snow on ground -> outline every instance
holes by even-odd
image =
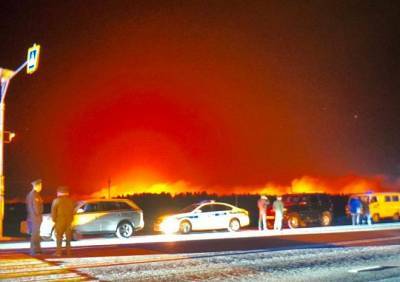
[[[400,230],[400,223],[381,223],[370,226],[366,225],[350,226],[352,225],[321,227],[314,227],[294,229],[286,229],[279,231],[269,230],[266,232],[262,232],[255,230],[245,230],[238,232],[204,232],[187,234],[153,235],[138,235],[123,240],[116,238],[87,238],[77,241],[72,242],[73,247],[95,246],[114,245],[123,243],[126,244],[141,244],[152,243],[175,242],[189,241],[206,240],[231,239],[238,238],[255,238],[277,236],[307,235],[317,234],[351,233],[355,231],[361,231],[365,232],[374,231],[379,231]],[[0,250],[27,249],[29,248],[29,241],[1,242],[0,240]],[[55,242],[51,241],[42,242],[42,248],[55,248]]]
[[[400,246],[395,244],[390,246],[358,247],[343,247],[309,248],[289,250],[261,250],[249,251],[166,255],[156,255],[92,258],[72,258],[59,261],[63,267],[73,267],[79,272],[102,281],[309,281],[400,281]],[[381,268],[369,271],[362,271],[363,267],[380,266]]]

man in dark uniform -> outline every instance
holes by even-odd
[[[40,239],[40,228],[42,221],[43,205],[43,201],[40,193],[42,189],[42,182],[39,178],[31,183],[33,187],[30,193],[26,196],[27,218],[28,228],[30,232],[31,236],[30,253],[34,255],[41,252]]]
[[[55,230],[57,245],[55,256],[62,256],[62,243],[64,234],[66,238],[66,254],[70,256],[70,244],[72,237],[72,224],[74,215],[75,203],[69,196],[69,191],[67,187],[59,187],[57,191],[57,198],[53,201],[51,209],[51,213],[52,219],[55,224]]]

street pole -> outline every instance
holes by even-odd
[[[3,228],[4,221],[5,199],[5,187],[4,164],[4,135],[5,103],[5,99],[7,92],[8,87],[11,80],[14,76],[18,73],[27,65],[27,60],[15,71],[9,76],[3,76],[2,72],[6,70],[0,69],[1,73],[0,77],[1,79],[1,89],[0,112],[0,238],[4,237]]]
[[[32,74],[37,70],[39,61],[40,45],[34,44],[28,49],[26,61],[22,64],[14,71],[6,69],[0,68],[1,91],[0,110],[0,238],[2,238],[4,234],[3,233],[5,201],[5,188],[4,165],[4,130],[5,108],[5,99],[10,81],[14,77],[23,69],[27,66],[26,70],[28,74]]]
[[[111,199],[111,178],[109,178],[108,181],[108,199]]]
[[[6,80],[1,82],[1,90],[0,113],[0,236],[3,237],[3,225],[4,219],[5,199],[5,188],[4,165],[4,128],[5,106],[4,99],[9,84],[9,80]]]

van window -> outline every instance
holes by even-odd
[[[391,197],[389,196],[385,196],[385,202],[391,202]]]
[[[375,196],[374,195],[371,199],[370,203],[374,203],[377,202],[377,197]]]
[[[399,200],[399,196],[395,195],[396,196],[392,196],[392,201],[394,202],[398,202]]]

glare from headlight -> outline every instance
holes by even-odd
[[[163,233],[168,234],[176,233],[179,229],[179,225],[177,220],[175,218],[171,217],[166,217],[168,218],[164,219],[160,225],[160,229]]]

